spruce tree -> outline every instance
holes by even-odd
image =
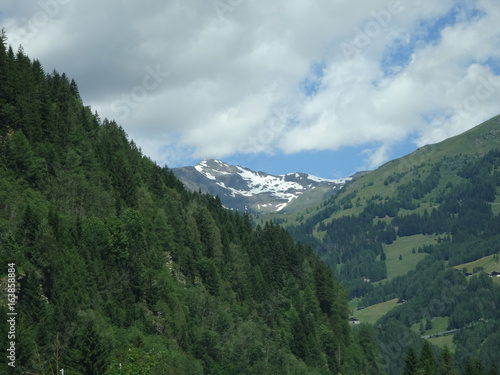
[[[440,368],[440,374],[443,375],[452,375],[456,374],[456,371],[453,364],[453,356],[448,346],[446,345],[445,345],[442,352],[441,352],[439,360]]]
[[[53,359],[56,337],[60,332],[61,364],[67,374],[225,374],[247,373],[280,374],[285,369],[297,374],[360,373],[369,368],[370,375],[379,375],[384,371],[371,363],[376,361],[376,345],[365,336],[361,349],[348,324],[346,294],[327,266],[307,247],[295,244],[290,235],[276,224],[253,230],[250,217],[225,210],[217,198],[186,190],[167,167],[159,167],[143,155],[117,124],[108,120],[103,121],[80,101],[77,84],[64,74],[45,74],[40,63],[27,58],[21,48],[16,56],[11,47],[5,52],[5,34],[1,32],[0,40],[0,259],[18,264],[22,284],[19,299],[18,361],[20,372],[55,373],[46,368],[38,370],[36,352],[44,368]],[[7,327],[4,321],[0,326],[0,343],[5,347]]]
[[[78,358],[77,362],[74,366],[84,373],[90,375],[99,375],[105,373],[108,363],[108,350],[97,330],[93,321],[89,319],[82,324],[79,333],[74,344],[74,358]]]
[[[468,357],[466,363],[463,373],[463,375],[477,375],[475,364],[470,357]]]
[[[419,363],[419,368],[423,370],[426,375],[437,375],[438,373],[435,361],[434,356],[430,343],[426,340],[424,340],[421,352]]]
[[[478,358],[476,358],[475,365],[475,369],[476,375],[484,375],[484,367],[480,359]]]
[[[412,375],[417,374],[418,366],[418,360],[414,350],[412,346],[409,347],[405,360],[404,366],[403,375]]]

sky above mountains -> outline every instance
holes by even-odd
[[[102,118],[115,119],[149,157],[171,167],[194,165],[202,159],[213,158],[273,174],[305,172],[327,178],[345,177],[359,170],[372,169],[389,160],[404,155],[425,144],[435,143],[464,131],[500,113],[500,3],[496,0],[442,0],[435,2],[420,0],[383,1],[375,0],[278,0],[271,2],[252,0],[153,0],[142,2],[126,0],[41,0],[37,2],[1,0],[0,27],[6,28],[8,41],[16,51],[21,44],[26,54],[41,61],[46,71],[64,72],[78,84],[83,101],[97,111]]]

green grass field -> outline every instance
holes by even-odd
[[[491,273],[494,271],[500,272],[500,255],[490,255],[472,262],[462,264],[452,267],[458,270],[467,269],[467,272],[473,272],[475,268],[482,267],[484,272]],[[492,279],[496,283],[500,284],[500,277],[496,277]]]
[[[499,215],[500,213],[500,203],[493,203],[492,206],[492,213],[495,215]]]
[[[350,300],[349,300],[348,304],[349,310],[350,308],[351,313],[357,309],[358,305],[359,298],[355,298]]]
[[[427,339],[430,343],[442,348],[446,345],[447,345],[450,350],[454,353],[456,348],[453,342],[453,339],[454,335],[448,335],[444,336],[434,337]]]
[[[447,317],[436,317],[432,319],[432,329],[428,330],[427,330],[423,333],[424,337],[426,335],[432,335],[437,333],[441,333],[447,331],[448,327],[448,322],[449,318]],[[415,332],[420,334],[419,327],[420,329],[420,325],[421,324],[417,323],[413,325],[412,325],[411,329]]]
[[[425,331],[422,336],[426,336],[433,335],[439,333],[446,332],[448,328],[448,317],[436,317],[432,319],[432,329]],[[426,339],[430,342],[442,348],[443,348],[446,344],[453,353],[455,350],[455,346],[453,343],[453,335],[444,335],[446,336],[431,337]],[[419,327],[420,329],[420,324],[416,323],[410,328],[416,333],[420,334]]]
[[[384,251],[386,255],[387,279],[390,280],[396,276],[405,274],[409,271],[415,269],[417,263],[423,259],[426,255],[425,253],[418,253],[418,249],[420,246],[433,244],[437,243],[438,235],[423,235],[419,234],[419,235],[404,237],[399,237],[393,244],[384,246]],[[401,254],[403,260],[398,260]],[[415,254],[412,253],[413,248],[415,248]]]
[[[353,316],[363,323],[373,324],[380,318],[395,307],[397,306],[397,298],[388,301],[373,305],[364,309],[360,310],[354,312]]]
[[[490,273],[494,271],[500,272],[500,256],[497,255],[495,260],[495,255],[490,255],[472,262],[459,265],[452,267],[459,270],[466,268],[468,272],[473,272],[474,268],[482,267],[484,272]]]

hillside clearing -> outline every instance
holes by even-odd
[[[469,272],[475,274],[479,272],[485,272],[489,274],[495,271],[500,273],[500,256],[497,254],[494,254],[481,258],[475,261],[454,266],[453,269],[461,270],[465,269]],[[500,284],[500,277],[494,277],[493,281]]]
[[[354,312],[353,316],[357,318],[360,322],[365,323],[373,324],[384,315],[397,306],[398,299],[396,298],[391,300],[370,306],[361,310],[358,310]]]
[[[450,350],[453,354],[455,352],[456,346],[453,341],[454,335],[444,335],[446,336],[432,337],[428,339],[427,339],[430,343],[439,347],[443,349],[446,344]]]
[[[386,255],[387,276],[387,280],[390,280],[397,276],[406,274],[407,272],[416,268],[417,263],[421,261],[426,255],[425,253],[418,253],[418,248],[425,245],[429,245],[437,243],[439,235],[426,235],[418,234],[413,236],[403,237],[398,237],[391,245],[384,245],[384,251]],[[415,249],[415,253],[413,255],[413,249]],[[400,261],[400,255],[402,259]]]

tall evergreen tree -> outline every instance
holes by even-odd
[[[454,367],[453,360],[453,356],[448,346],[446,345],[445,345],[440,355],[439,360],[439,366],[440,374],[443,375],[454,375],[456,374],[456,370]]]
[[[478,373],[475,361],[474,361],[469,357],[468,356],[466,363],[463,373],[463,375],[482,375],[482,373]]]
[[[123,371],[136,374],[220,374],[253,373],[274,374],[284,372],[308,374],[359,373],[371,367],[370,375],[384,373],[379,367],[370,365],[377,356],[377,349],[366,335],[356,336],[348,325],[346,293],[335,279],[331,268],[323,264],[310,247],[296,244],[284,229],[272,223],[253,229],[250,217],[224,209],[219,199],[186,190],[167,167],[160,167],[144,156],[116,122],[101,119],[81,102],[75,82],[56,72],[45,74],[39,61],[30,61],[21,48],[16,55],[10,46],[7,51],[3,32],[0,41],[0,260],[16,263],[20,281],[18,334],[16,341],[19,351],[17,372],[32,373],[39,353],[42,367],[52,361],[56,336],[60,338],[61,362],[67,373],[93,374],[120,373],[120,362]],[[9,327],[4,319],[0,324],[1,342],[5,344]],[[4,369],[7,358],[2,356],[0,363]],[[0,278],[6,277],[3,267]]]
[[[484,375],[484,367],[480,359],[478,357],[475,362],[475,369],[476,375]]]
[[[414,350],[412,346],[409,347],[405,360],[403,372],[403,375],[413,375],[417,374],[418,366],[418,359]]]
[[[430,343],[426,340],[424,340],[420,356],[419,363],[419,368],[423,370],[426,375],[437,375],[438,371],[436,365],[433,352]]]
[[[75,369],[79,370],[83,373],[91,375],[99,375],[105,373],[108,365],[108,350],[96,328],[95,323],[89,319],[82,323],[74,344],[74,352],[73,356],[77,359],[74,364]]]

